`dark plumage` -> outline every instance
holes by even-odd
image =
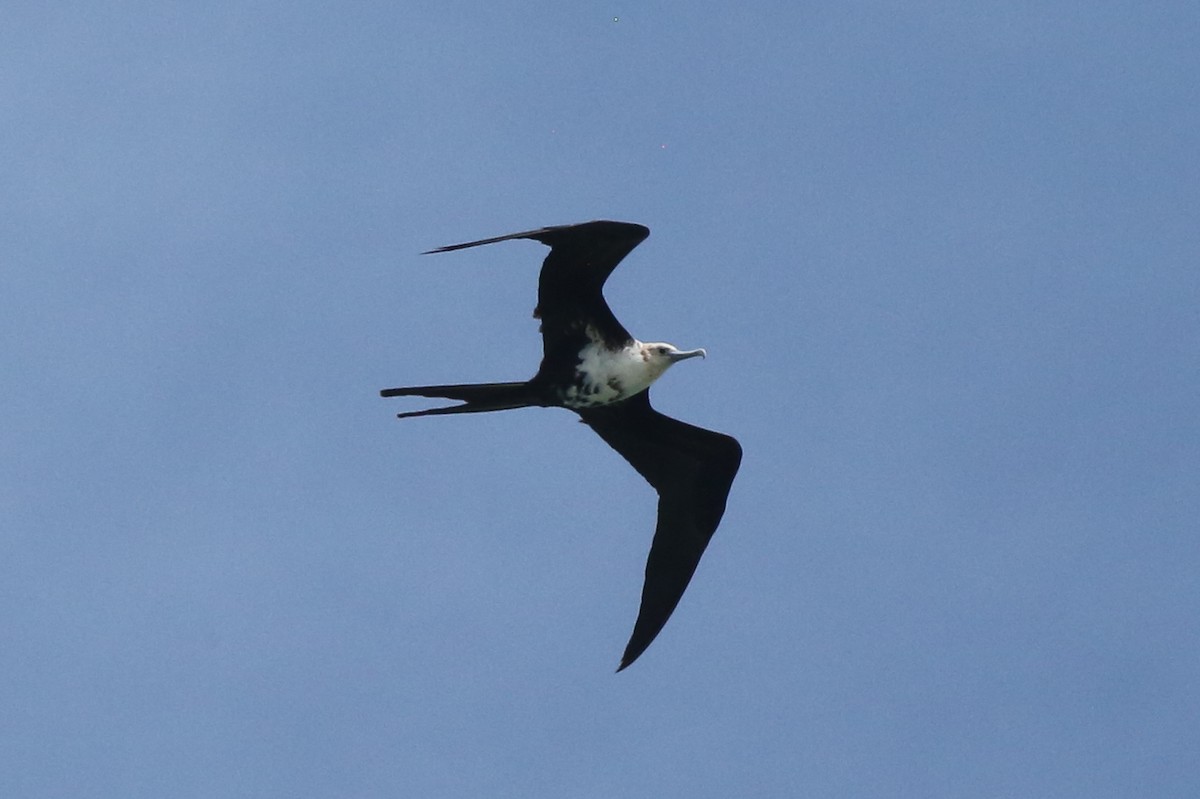
[[[490,411],[531,406],[564,407],[574,411],[653,486],[659,495],[657,526],[647,564],[639,615],[618,671],[628,666],[650,645],[674,611],[724,513],[727,498],[743,454],[736,439],[664,416],[650,406],[648,387],[674,362],[705,354],[703,350],[681,351],[666,343],[644,343],[633,338],[614,316],[601,293],[605,282],[618,263],[650,233],[643,225],[596,220],[576,225],[557,226],[438,248],[430,252],[445,252],[513,239],[533,239],[551,247],[541,269],[535,317],[540,318],[544,352],[539,370],[529,381],[519,382],[386,388],[381,396],[420,396],[459,400],[464,404],[399,414],[399,418]]]

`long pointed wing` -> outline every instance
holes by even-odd
[[[659,493],[658,521],[647,564],[639,614],[618,671],[632,664],[657,636],[674,611],[724,513],[727,498],[742,457],[742,450],[735,438],[681,422],[656,412],[650,405],[648,390],[618,404],[580,411],[581,418],[638,471]]]
[[[605,281],[622,259],[649,235],[649,229],[639,224],[600,220],[578,224],[554,226],[438,248],[428,252],[440,253],[515,239],[531,239],[550,246],[551,250],[543,263],[539,281],[538,305],[534,315],[541,319],[546,356],[561,354],[564,340],[570,356],[578,352],[577,340],[586,343],[586,327],[591,326],[611,346],[622,346],[631,340],[630,334],[617,320],[605,302],[602,292]]]

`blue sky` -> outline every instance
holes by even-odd
[[[756,3],[300,4],[7,4],[0,12],[0,241],[0,357],[7,386],[0,396],[0,795],[16,797],[314,797],[465,796],[1194,797],[1199,789],[1200,519],[1200,282],[1200,15],[1193,3]],[[634,335],[710,352],[673,370],[654,390],[661,411],[738,436],[747,453],[725,519],[674,619],[634,668],[613,674],[634,619],[655,509],[652,490],[570,414],[552,409],[398,422],[382,386],[528,378],[541,352],[531,311],[543,248],[525,241],[433,257],[417,253],[443,244],[594,217],[644,222],[653,232],[609,281],[609,303]]]

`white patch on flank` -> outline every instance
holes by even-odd
[[[562,401],[567,407],[576,408],[594,407],[620,401],[645,390],[673,364],[670,354],[676,351],[671,345],[656,343],[648,344],[635,340],[630,346],[617,350],[608,349],[597,336],[591,336],[593,340],[580,350],[575,382],[562,392]]]

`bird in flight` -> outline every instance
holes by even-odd
[[[676,362],[707,354],[703,349],[681,350],[668,343],[644,343],[634,338],[615,317],[602,295],[603,284],[622,259],[650,234],[648,228],[637,224],[609,221],[549,227],[437,248],[429,253],[445,252],[516,239],[534,240],[551,247],[540,272],[535,318],[540,319],[544,355],[537,373],[529,381],[389,388],[381,391],[382,397],[415,396],[457,400],[462,404],[397,414],[400,418],[495,411],[533,406],[566,408],[574,412],[643,476],[658,493],[657,525],[647,562],[639,614],[617,672],[631,665],[655,639],[675,609],[723,515],[730,489],[740,464],[743,450],[733,437],[688,424],[658,413],[650,404],[648,387]]]

